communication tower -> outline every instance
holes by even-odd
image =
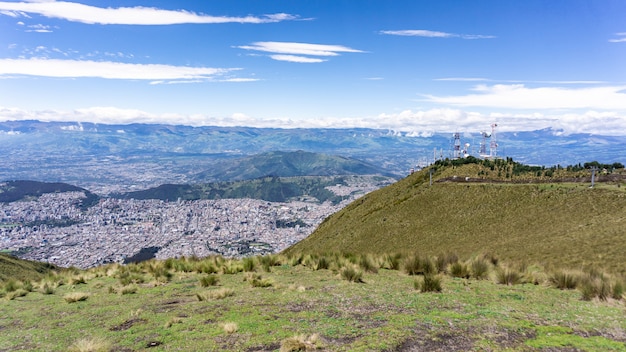
[[[482,157],[487,157],[486,148],[487,143],[487,139],[491,137],[491,134],[486,131],[481,131],[480,134],[481,132],[482,139],[479,146],[479,155]]]
[[[461,150],[460,133],[455,131],[454,136],[453,155],[453,159],[459,159],[461,156]]]
[[[491,133],[490,152],[490,158],[495,159],[497,156],[497,147],[498,147],[496,135],[496,131],[497,123],[493,123],[491,126]]]

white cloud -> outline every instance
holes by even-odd
[[[104,8],[86,5],[78,3],[61,1],[52,1],[50,2],[0,2],[0,14],[12,17],[30,17],[26,14],[36,14],[51,18],[58,18],[70,21],[91,24],[116,25],[168,25],[190,23],[188,24],[249,23],[253,24],[270,23],[298,19],[298,16],[282,13],[257,16],[233,17],[227,16],[212,16],[184,10],[166,10],[149,7],[136,7]]]
[[[433,38],[451,38],[474,39],[492,39],[497,37],[490,35],[461,34],[442,32],[438,31],[426,30],[418,29],[420,30],[383,30],[379,33],[387,35],[406,36],[426,37]]]
[[[610,42],[617,43],[622,42],[626,42],[626,32],[622,32],[620,33],[615,33],[615,34],[618,38],[609,39],[608,41]]]
[[[513,109],[581,109],[614,110],[626,111],[626,86],[608,86],[576,88],[548,87],[529,88],[522,84],[515,84],[507,85],[497,84],[495,85],[477,85],[472,89],[477,93],[458,96],[443,96],[425,95],[426,100],[433,103],[460,106],[465,106]]]
[[[327,60],[316,58],[311,58],[302,56],[290,55],[270,55],[270,59],[271,58],[278,61],[284,61],[300,63],[318,63],[322,62],[327,61]]]
[[[361,53],[363,51],[339,45],[312,44],[308,43],[286,42],[256,42],[251,45],[239,46],[237,47],[241,49],[260,51],[281,54],[303,55],[322,56],[335,56],[340,55],[337,53],[346,52]]]
[[[239,68],[218,68],[175,66],[156,64],[132,64],[106,61],[102,62],[91,61],[46,59],[0,59],[0,77],[11,75],[22,75],[63,78],[75,78],[94,77],[108,79],[147,80],[210,80],[216,76],[220,76],[233,71],[240,70]]]
[[[236,48],[247,50],[266,52],[273,53],[269,57],[275,60],[302,63],[318,63],[327,61],[326,59],[314,58],[307,56],[323,56],[321,57],[337,56],[344,52],[353,53],[362,53],[363,51],[339,45],[313,44],[308,43],[286,42],[256,42],[249,45],[237,46]]]
[[[135,109],[123,109],[112,107],[94,107],[65,111],[51,110],[31,111],[14,108],[4,108],[0,106],[0,121],[15,120],[32,120],[68,122],[74,123],[78,121],[109,124],[158,123],[197,126],[222,126],[226,127],[241,126],[268,128],[360,128],[389,129],[410,136],[428,136],[438,132],[461,132],[473,134],[490,128],[491,123],[497,121],[499,131],[506,132],[529,131],[550,128],[560,131],[564,134],[581,133],[621,136],[626,135],[626,114],[604,111],[591,110],[579,113],[559,113],[549,114],[536,112],[521,114],[502,112],[481,113],[456,109],[445,108],[425,110],[406,110],[399,112],[379,114],[375,116],[352,118],[321,117],[313,119],[269,118],[259,118],[240,113],[234,113],[230,116],[216,117],[203,114],[155,114]]]

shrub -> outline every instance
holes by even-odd
[[[486,278],[489,274],[489,263],[483,258],[475,258],[471,263],[471,277],[475,278],[476,279],[482,279]]]
[[[88,299],[89,295],[88,293],[80,292],[72,292],[67,294],[63,297],[65,301],[69,303],[73,303],[86,300]]]
[[[362,277],[363,273],[352,265],[348,265],[348,266],[342,268],[340,272],[341,277],[346,280],[350,282],[361,283],[363,283]]]
[[[414,283],[414,288],[422,292],[441,292],[442,290],[441,281],[441,277],[437,275],[431,274],[425,274],[422,280],[416,280]]]
[[[550,281],[553,286],[557,288],[562,290],[567,289],[575,289],[578,285],[579,280],[577,275],[569,272],[563,271],[559,271],[554,273],[550,277]]]
[[[219,279],[217,275],[210,274],[210,275],[205,276],[200,279],[200,283],[202,287],[216,286],[219,282]]]
[[[505,269],[500,269],[496,271],[496,283],[500,284],[509,285],[515,285],[521,283],[521,278],[520,273],[516,271],[508,268],[503,268]]]
[[[457,261],[453,263],[452,263],[449,268],[450,274],[451,276],[459,278],[469,278],[470,276],[470,272],[468,266],[464,263]]]
[[[69,352],[104,352],[109,351],[111,347],[109,342],[101,338],[83,338],[74,342],[69,348]]]

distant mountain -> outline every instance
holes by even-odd
[[[360,161],[395,175],[405,176],[416,164],[425,165],[437,158],[452,157],[454,139],[451,133],[401,133],[396,131],[359,128],[335,129],[284,129],[237,127],[195,127],[175,125],[143,124],[111,125],[71,122],[9,121],[0,123],[0,180],[17,179],[73,183],[100,193],[153,187],[163,184],[197,182],[219,180],[244,172],[264,176],[270,169],[248,170],[224,162],[270,152],[305,152],[339,156]],[[501,132],[497,134],[498,156],[511,157],[523,163],[537,165],[567,165],[596,160],[603,162],[626,162],[626,138],[585,134],[566,135],[558,131],[547,129],[527,132]],[[469,144],[469,154],[478,155],[479,145],[485,142],[477,131],[460,131],[462,145]],[[281,171],[289,171],[291,166],[283,163]]]
[[[230,182],[223,182],[196,184],[166,184],[144,190],[118,194],[114,194],[113,197],[125,199],[158,199],[166,201],[210,199],[227,199],[246,198],[259,199],[272,202],[286,202],[296,198],[305,198],[310,199],[314,198],[321,203],[329,201],[335,205],[345,198],[335,194],[326,188],[340,184],[346,186],[346,177],[353,178],[358,176],[307,176],[287,177],[268,176],[251,180],[246,180]],[[365,182],[383,185],[391,183],[393,179],[381,176],[359,176]]]
[[[379,174],[389,176],[396,176],[382,168],[357,160],[340,156],[330,155],[301,151],[290,152],[276,151],[254,155],[247,157],[219,162],[212,168],[197,175],[198,179],[203,180],[234,181],[258,178],[268,176],[288,177],[299,176],[322,176],[345,175],[372,175]]]
[[[368,194],[327,218],[310,236],[286,250],[286,254],[338,252],[355,253],[419,253],[430,255],[452,252],[464,257],[490,253],[507,260],[536,263],[552,266],[574,267],[593,266],[608,268],[612,271],[624,273],[623,264],[626,260],[626,243],[623,239],[626,209],[625,195],[626,173],[623,169],[596,175],[596,187],[590,188],[591,171],[573,166],[569,169],[532,167],[503,160],[496,162],[474,160],[467,164],[435,164],[431,186],[429,169],[422,170],[391,185]]]

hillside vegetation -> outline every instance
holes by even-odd
[[[46,263],[25,260],[14,257],[4,253],[0,253],[0,283],[11,279],[28,281],[41,279],[45,275],[50,272],[57,269],[54,265]]]
[[[420,252],[432,255],[444,252],[455,252],[464,257],[489,252],[506,259],[559,267],[578,267],[595,266],[622,273],[626,272],[626,243],[624,239],[624,227],[626,223],[626,191],[622,170],[597,171],[595,188],[590,188],[590,171],[581,166],[562,168],[531,167],[518,164],[510,160],[482,161],[476,160],[440,162],[434,165],[432,187],[429,181],[429,169],[424,169],[392,185],[366,195],[324,221],[312,235],[286,250],[286,254],[338,252],[365,253]]]
[[[174,201],[178,199],[185,200],[214,199],[233,199],[246,198],[259,199],[271,202],[287,202],[291,200],[301,198],[314,199],[320,203],[328,201],[334,204],[341,202],[344,197],[337,195],[328,189],[329,186],[342,185],[363,180],[374,183],[387,184],[394,179],[382,176],[311,176],[285,177],[269,176],[256,179],[230,182],[222,182],[195,184],[168,184],[144,190],[113,195],[113,197],[128,199],[156,199]]]
[[[232,260],[220,257],[170,259],[125,265],[114,264],[83,271],[73,269],[50,273],[38,281],[8,281],[0,286],[0,349],[9,351],[282,351],[626,351],[626,323],[624,319],[624,280],[595,271],[581,272],[546,272],[536,266],[514,267],[490,255],[463,260],[453,255],[426,257],[413,254],[409,256],[388,255],[266,256]]]

